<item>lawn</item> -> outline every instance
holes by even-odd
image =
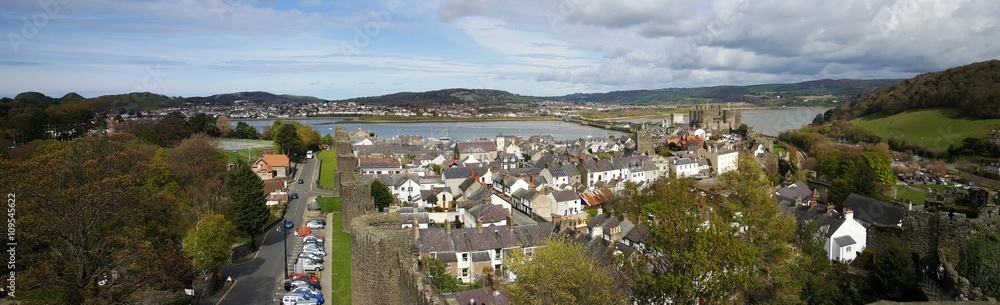
[[[939,192],[943,191],[947,186],[935,184],[930,184],[926,185],[920,184],[913,184],[913,188],[902,185],[896,185],[897,191],[897,200],[901,200],[908,199],[912,201],[914,205],[923,205],[926,200],[926,190],[933,190]],[[921,190],[912,189],[914,188],[920,189]]]
[[[920,145],[931,150],[944,151],[951,145],[960,146],[963,139],[969,137],[986,138],[991,130],[1000,128],[1000,119],[976,120],[958,118],[958,112],[954,110],[934,108],[905,112],[890,116],[875,114],[852,120],[851,123],[882,136],[895,136]]]
[[[327,299],[329,304],[340,304],[347,305],[351,304],[351,258],[350,235],[340,230],[341,224],[341,213],[334,213],[332,217],[331,225],[333,229],[333,236],[328,238],[332,239],[331,244],[332,248],[331,253],[332,258],[331,263],[331,295]]]
[[[320,160],[321,164],[320,171],[321,169],[319,185],[321,188],[330,189],[334,188],[335,184],[334,179],[335,179],[334,174],[337,163],[335,150],[331,149],[332,150],[324,150],[319,153],[316,158]]]
[[[340,197],[317,197],[316,201],[321,207],[323,213],[338,212],[341,210],[341,204]]]
[[[226,157],[229,162],[247,162],[247,163],[255,161],[262,155],[263,151],[270,149],[274,150],[269,147],[259,147],[255,148],[232,150],[222,150],[223,155]],[[252,156],[252,160],[248,156],[248,152]]]

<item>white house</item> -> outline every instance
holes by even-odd
[[[845,207],[843,219],[831,219],[826,223],[821,223],[820,231],[826,235],[825,249],[830,260],[845,261],[851,261],[857,257],[857,254],[865,249],[867,235],[865,227],[855,220],[853,211]]]
[[[693,159],[689,158],[679,158],[674,165],[673,171],[678,178],[696,176],[699,172],[699,166],[697,161]]]
[[[717,149],[714,145],[710,145],[709,148],[708,157],[713,167],[713,171],[716,175],[720,175],[726,172],[735,170],[737,169],[738,153],[736,150],[728,149]]]
[[[569,190],[564,190],[562,191],[553,191],[549,193],[549,195],[554,203],[552,211],[552,214],[560,215],[564,216],[577,214],[583,212],[583,207],[581,198],[575,191]]]

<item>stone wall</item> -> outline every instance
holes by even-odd
[[[458,305],[455,301],[446,299],[431,285],[429,280],[419,271],[418,262],[419,251],[409,243],[409,231],[401,228],[401,216],[397,213],[392,214],[373,214],[358,216],[351,221],[352,275],[352,303],[357,304],[404,304],[427,305]]]
[[[370,182],[364,181],[350,174],[340,173],[343,180],[341,191],[341,196],[342,230],[345,232],[350,232],[350,223],[356,217],[370,213],[376,212],[375,204],[371,194],[371,189]]]

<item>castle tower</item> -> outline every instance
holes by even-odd
[[[655,154],[653,147],[653,143],[652,136],[651,132],[643,129],[636,131],[635,135],[636,147],[636,152],[641,154],[645,154],[651,156]]]

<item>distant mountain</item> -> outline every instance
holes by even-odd
[[[202,99],[210,99],[225,102],[232,102],[240,100],[246,100],[254,102],[277,103],[290,103],[303,102],[307,103],[314,102],[322,102],[326,100],[310,96],[286,95],[278,95],[267,92],[257,91],[250,92],[242,92],[211,95]]]
[[[61,104],[77,102],[87,99],[74,92],[71,92],[66,94],[58,100]]]
[[[827,118],[842,119],[849,120],[876,113],[891,115],[914,109],[929,108],[950,108],[957,109],[960,115],[967,118],[1000,118],[1000,61],[992,60],[951,68],[943,71],[928,73],[873,91],[831,110],[826,114]]]
[[[705,103],[728,102],[743,102],[766,106],[791,105],[803,105],[803,100],[812,100],[813,104],[826,102],[831,103],[852,98],[880,87],[890,85],[900,80],[875,79],[869,80],[841,79],[837,80],[823,79],[819,80],[789,84],[768,84],[745,86],[721,86],[690,88],[678,88],[643,90],[614,91],[605,93],[573,94],[546,98],[570,102],[583,102],[616,103],[640,105],[648,105],[678,103]]]
[[[485,89],[473,89],[455,88],[453,89],[447,89],[422,92],[403,92],[379,96],[354,98],[336,101],[338,102],[354,102],[359,104],[372,105],[410,105],[414,106],[437,105],[490,105],[510,103],[525,102],[535,99],[531,97],[517,95],[506,91]]]

